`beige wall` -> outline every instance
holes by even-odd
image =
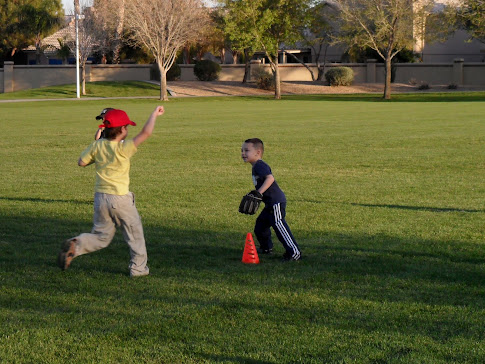
[[[18,91],[27,89],[38,88],[55,85],[71,84],[76,82],[76,78],[75,67],[66,65],[67,66],[51,66],[36,65],[34,66],[22,66],[14,66],[14,70],[12,79],[13,85],[13,91]]]
[[[485,85],[485,63],[473,63],[469,64],[465,63],[463,67],[463,84],[468,85],[472,85],[476,86]]]
[[[426,82],[429,84],[449,84],[453,83],[453,64],[425,64],[425,66],[422,64],[399,64],[396,68],[394,82],[399,83],[409,83],[413,80],[417,82]],[[385,71],[384,65],[378,63],[376,71],[378,83],[384,83]]]
[[[49,86],[67,84],[72,84],[76,82],[76,67],[73,65],[31,65],[27,66],[21,65],[14,65],[12,75],[12,91],[18,91],[27,89],[38,88]],[[151,65],[87,65],[86,70],[86,82],[105,81],[147,80],[150,80],[150,73]],[[0,92],[11,92],[5,90],[4,86],[5,82],[2,76]],[[2,75],[5,73],[2,68]]]
[[[94,65],[88,66],[89,73],[86,77],[90,82],[105,81],[130,81],[139,80],[146,81],[150,80],[150,71],[153,65],[141,65],[134,64],[130,65]]]
[[[453,83],[459,85],[485,86],[485,63],[465,63],[461,60],[450,63],[441,63],[429,64],[421,63],[396,65],[395,82],[400,83],[408,83],[412,80],[431,84],[448,85]],[[69,84],[75,83],[75,65],[46,65],[16,66],[11,63],[5,62],[4,69],[0,69],[0,92],[9,92],[54,85]],[[103,81],[150,80],[151,65],[88,65],[86,72],[86,78],[88,82]],[[347,64],[332,63],[326,66],[326,70],[339,66],[346,66],[354,69],[354,84],[370,82],[384,83],[384,65],[379,63]],[[311,81],[311,76],[308,70],[300,64],[280,64],[281,77],[282,81]],[[241,82],[244,75],[244,65],[221,65],[220,81],[232,81]],[[181,81],[191,81],[196,79],[193,73],[194,65],[181,65]],[[270,73],[269,65],[263,65],[253,62],[250,67],[263,67]],[[316,77],[317,73],[316,64],[308,64]]]

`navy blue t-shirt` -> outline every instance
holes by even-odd
[[[263,201],[265,205],[269,207],[274,205],[278,203],[285,203],[286,199],[285,195],[278,185],[275,180],[272,184],[263,194]],[[260,188],[264,182],[266,176],[272,174],[271,169],[263,160],[259,160],[252,166],[252,172],[253,182],[256,189]]]

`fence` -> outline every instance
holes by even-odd
[[[393,65],[394,82],[401,83],[408,83],[412,81],[438,85],[451,85],[449,84],[476,86],[485,86],[485,63],[464,63],[462,59],[455,59],[453,63],[398,63]],[[0,70],[0,93],[9,92],[55,85],[75,83],[76,68],[72,65],[15,65],[11,62],[5,62],[4,68]],[[153,65],[90,65],[86,67],[86,82],[105,81],[115,81],[138,80],[147,81],[151,79]],[[333,63],[326,65],[326,70],[339,66],[345,66],[354,69],[354,84],[371,83],[383,83],[385,75],[384,65],[373,60],[369,60],[365,63],[351,63],[347,64]],[[282,81],[312,81],[310,73],[305,67],[299,64],[280,64],[280,72]],[[221,65],[220,81],[242,81],[244,74],[244,65]],[[193,70],[194,65],[180,65],[182,82],[196,80]],[[257,67],[262,67],[270,73],[270,66],[253,60],[250,66],[252,71]],[[318,71],[315,63],[306,65],[317,75]]]

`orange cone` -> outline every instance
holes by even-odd
[[[244,251],[243,253],[242,262],[248,264],[259,264],[259,258],[257,252],[252,235],[251,233],[248,233],[246,239]]]

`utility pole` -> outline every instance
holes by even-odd
[[[75,26],[76,48],[76,93],[78,100],[80,97],[80,81],[79,60],[79,27],[80,9],[79,0],[74,0],[75,20]]]

